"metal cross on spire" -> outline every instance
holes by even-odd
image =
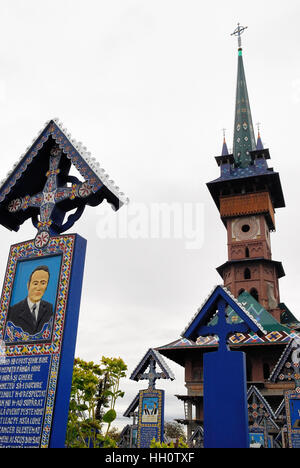
[[[231,36],[235,35],[234,36],[238,37],[238,46],[240,50],[242,47],[241,36],[244,31],[248,28],[247,26],[245,27],[241,26],[239,22],[237,27],[231,35]]]

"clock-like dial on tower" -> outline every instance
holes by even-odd
[[[246,217],[234,219],[232,222],[232,239],[236,239],[234,240],[239,241],[253,240],[258,238],[259,235],[259,238],[261,233],[260,230],[260,223],[258,217],[253,216],[249,217]]]

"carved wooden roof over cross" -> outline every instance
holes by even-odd
[[[279,359],[272,372],[269,378],[269,381],[274,382],[283,381],[294,382],[297,393],[300,393],[300,339],[299,335],[295,333],[294,337],[286,347]]]
[[[82,214],[86,205],[98,206],[105,198],[116,211],[128,200],[100,166],[81,143],[76,142],[57,120],[51,120],[40,133],[33,143],[20,158],[6,178],[0,182],[0,224],[9,229],[17,231],[26,220],[31,218],[34,225],[38,230],[36,241],[36,246],[41,248],[48,244],[50,235],[60,234],[72,227]],[[83,180],[69,174],[72,165],[78,170]],[[65,222],[64,217],[69,211],[73,211]]]
[[[138,365],[133,372],[130,378],[132,380],[138,381],[143,380],[149,380],[149,389],[154,389],[156,380],[161,379],[167,379],[174,380],[175,378],[172,372],[158,351],[150,348]],[[160,368],[161,373],[156,370],[156,366]],[[145,371],[149,368],[148,372]]]
[[[275,421],[276,417],[271,407],[267,401],[255,386],[251,386],[247,392],[248,408],[249,417],[252,424],[261,424],[263,418],[265,417],[270,418]]]

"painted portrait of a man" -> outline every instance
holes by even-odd
[[[27,285],[28,293],[25,298],[11,307],[10,307],[8,315],[8,321],[12,322],[17,327],[23,328],[21,329],[30,335],[35,335],[41,331],[45,323],[48,323],[53,317],[53,305],[49,302],[42,300],[49,284],[50,274],[48,266],[44,265],[40,265],[34,269],[30,275]]]

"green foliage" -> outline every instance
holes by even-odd
[[[177,448],[189,448],[182,438],[180,438],[175,442],[176,443],[172,442],[168,444],[163,442],[157,442],[154,438],[151,442],[150,448],[170,448],[168,449]]]
[[[164,431],[165,437],[166,437],[174,439],[182,439],[185,443],[186,441],[186,435],[184,429],[180,423],[176,422],[165,422],[164,427]]]
[[[120,379],[126,376],[127,367],[122,359],[102,357],[99,365],[92,362],[86,362],[80,359],[76,359],[74,365],[67,432],[66,441],[67,448],[96,448],[117,447],[116,441],[109,437],[110,426],[117,416],[115,408],[117,399],[123,397],[124,393],[119,389]],[[104,424],[108,425],[104,431]]]

